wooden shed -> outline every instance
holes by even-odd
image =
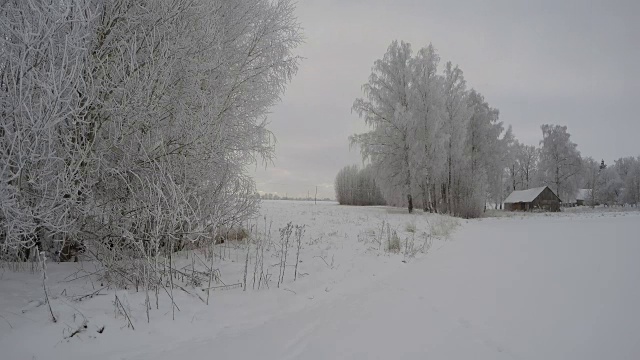
[[[512,211],[531,211],[537,209],[551,211],[560,211],[560,207],[561,199],[547,186],[542,187],[512,192],[504,202],[505,204],[505,210]]]

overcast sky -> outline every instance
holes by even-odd
[[[317,184],[322,197],[334,197],[332,184],[336,173],[345,165],[362,163],[358,151],[349,148],[347,136],[366,130],[363,123],[351,110],[354,99],[362,96],[361,87],[367,80],[375,60],[381,58],[392,40],[410,42],[414,51],[431,43],[436,47],[443,64],[449,60],[462,67],[468,86],[480,91],[490,105],[499,109],[501,121],[512,126],[520,142],[537,145],[541,138],[540,125],[547,123],[566,125],[583,156],[591,156],[609,163],[622,156],[640,155],[640,119],[638,108],[640,101],[640,1],[507,1],[329,0],[299,0],[297,8],[298,17],[307,41],[297,52],[305,58],[282,100],[269,117],[270,127],[278,139],[275,165],[255,171],[258,190],[292,196],[313,195]]]

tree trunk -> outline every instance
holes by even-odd
[[[451,197],[452,175],[452,144],[450,140],[449,145],[448,170],[448,180],[446,188],[446,195],[447,213],[451,213]]]
[[[447,204],[448,206],[447,187],[446,183],[442,183],[444,184],[441,184],[441,191],[442,203],[442,207],[445,209],[441,209],[441,212],[445,213],[448,211]]]
[[[409,213],[412,213],[413,209],[413,206],[412,195],[410,194],[407,195],[408,203],[408,209]]]
[[[560,170],[558,166],[556,166],[555,172],[556,172],[555,176],[556,188],[556,194],[559,198],[561,197],[560,192],[560,179],[559,170]]]
[[[431,207],[431,203],[429,197],[429,185],[426,181],[422,187],[423,207],[424,212],[430,212]]]
[[[436,183],[432,184],[431,193],[432,207],[432,211],[436,213],[438,212],[437,205],[437,194]]]

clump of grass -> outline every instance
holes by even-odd
[[[390,252],[397,253],[401,251],[401,242],[399,237],[398,236],[396,230],[387,233],[387,251]]]
[[[459,224],[455,218],[447,216],[439,216],[434,219],[431,223],[431,236],[439,238],[449,238],[451,234]]]
[[[237,241],[243,241],[249,237],[249,231],[242,227],[236,227],[232,228],[221,228],[217,233],[215,239],[215,244],[221,244],[226,242]]]
[[[415,222],[410,222],[406,224],[405,230],[410,233],[416,233],[417,228]]]

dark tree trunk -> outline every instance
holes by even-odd
[[[441,187],[442,205],[441,213],[447,213],[449,210],[449,201],[448,197],[447,184],[443,183]]]
[[[431,203],[429,199],[429,185],[430,184],[426,183],[422,186],[423,209],[425,213],[431,211]]]
[[[435,214],[436,213],[438,212],[437,207],[437,190],[435,182],[432,186],[431,190],[432,210]]]
[[[413,202],[411,194],[409,194],[407,195],[408,203],[408,209],[409,213],[412,213],[413,209]]]

